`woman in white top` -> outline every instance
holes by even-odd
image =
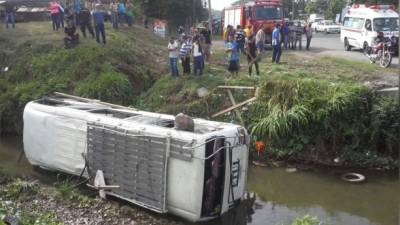
[[[200,39],[197,35],[196,39],[194,39],[193,44],[193,49],[194,67],[194,74],[197,75],[202,75],[203,71],[203,58],[202,47],[200,43]]]

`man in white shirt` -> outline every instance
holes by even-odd
[[[266,35],[264,29],[264,25],[261,25],[260,29],[259,30],[256,35],[256,43],[259,54],[264,51],[264,46],[266,38]]]
[[[170,63],[171,75],[174,77],[172,78],[177,78],[179,77],[179,73],[177,64],[179,53],[179,46],[177,40],[174,40],[176,39],[172,37],[169,42],[168,47]]]

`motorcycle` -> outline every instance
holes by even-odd
[[[375,62],[379,61],[379,64],[382,68],[386,68],[390,66],[392,61],[393,55],[395,53],[394,48],[396,45],[397,40],[394,38],[384,38],[384,40],[378,43],[374,46],[369,49],[370,50],[366,52],[366,55],[369,59],[371,63],[375,63]]]

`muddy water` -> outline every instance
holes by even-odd
[[[381,174],[368,173],[366,183],[359,185],[350,184],[340,180],[340,174],[345,171],[336,171],[320,169],[312,172],[303,172],[289,173],[282,169],[251,167],[248,176],[248,190],[257,193],[257,201],[246,201],[216,221],[200,224],[204,225],[275,225],[290,224],[293,218],[307,214],[319,217],[323,221],[331,225],[394,225],[399,223],[399,187],[397,174]],[[46,182],[54,178],[49,177],[33,169],[23,157],[20,163],[16,163],[22,148],[21,139],[13,137],[2,137],[0,141],[0,166],[8,172],[14,175],[26,175],[36,177]]]

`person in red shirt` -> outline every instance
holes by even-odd
[[[51,2],[50,0],[49,7],[51,15],[53,30],[58,30],[60,27],[60,5],[54,0],[52,0]]]

